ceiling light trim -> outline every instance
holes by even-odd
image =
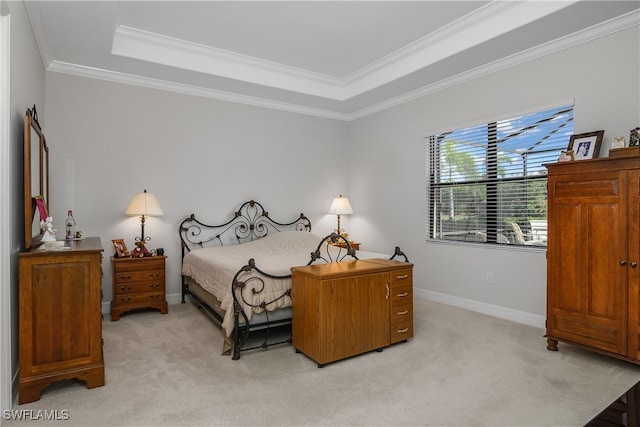
[[[117,26],[114,35],[112,49],[112,54],[199,72],[276,88],[340,101],[344,99],[344,90],[340,79],[241,54],[126,26]]]

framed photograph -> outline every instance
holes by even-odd
[[[598,157],[604,133],[603,129],[598,131],[591,132],[571,136],[568,149],[573,151],[574,160],[580,160],[596,158]]]
[[[116,252],[116,256],[117,258],[124,257],[129,257],[131,253],[127,250],[126,245],[123,239],[114,239],[116,240],[112,240]]]

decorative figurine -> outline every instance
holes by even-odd
[[[630,132],[629,147],[638,146],[640,143],[640,127],[636,127],[636,128],[631,130]]]
[[[151,256],[151,254],[146,247],[145,242],[141,241],[136,241],[135,243],[136,247],[131,251],[131,256],[134,257],[146,257]]]
[[[45,219],[40,221],[40,226],[44,233],[42,239],[43,242],[52,242],[56,241],[56,235],[55,237],[56,230],[53,225],[53,218],[50,216]]]
[[[615,137],[612,139],[611,148],[613,149],[624,148],[625,146],[625,137],[623,136],[619,136],[621,137]]]
[[[565,162],[572,161],[573,159],[571,154],[564,151],[563,150],[560,154],[558,161],[559,162]]]

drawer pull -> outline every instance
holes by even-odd
[[[149,284],[150,288],[152,288],[153,290],[153,288],[157,289],[159,287],[159,283],[151,283]]]
[[[408,278],[408,274],[404,274],[406,275],[402,275],[396,276],[396,279],[404,279]]]
[[[388,283],[384,286],[386,286],[386,294],[385,298],[388,299],[390,295],[390,287]]]
[[[397,296],[400,297],[404,297],[408,296],[408,292],[403,292],[405,293],[398,293]]]
[[[407,310],[403,310],[405,311],[397,312],[397,315],[406,315],[410,312]]]
[[[126,275],[121,275],[120,278],[122,280],[126,280],[131,279],[132,276],[131,275],[125,276]]]
[[[127,297],[127,298],[122,297],[120,298],[121,302],[126,303],[124,302],[129,302],[131,301],[131,297]]]
[[[409,328],[403,328],[405,329],[397,330],[397,333],[407,333],[409,330]]]
[[[120,286],[121,291],[128,291],[132,289],[132,287],[130,285],[126,287],[123,285]]]

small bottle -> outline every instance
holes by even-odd
[[[76,223],[72,213],[72,210],[68,210],[68,216],[65,222],[65,226],[66,230],[65,239],[68,240],[74,240],[75,236],[75,229]]]

